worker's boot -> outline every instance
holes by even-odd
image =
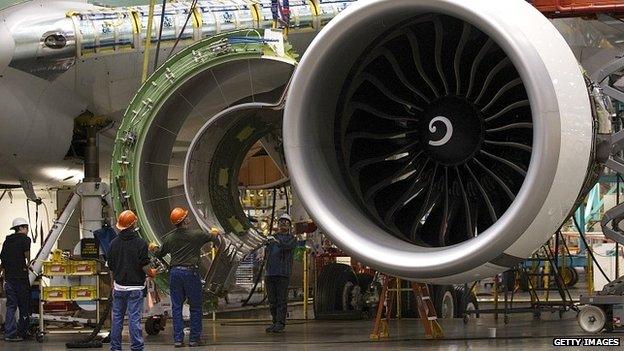
[[[189,343],[189,347],[196,347],[203,346],[205,345],[203,341],[199,340],[197,341],[192,341]]]
[[[174,342],[174,347],[176,348],[180,348],[185,346],[183,342]]]
[[[18,336],[14,336],[10,337],[6,337],[3,339],[7,342],[19,342],[25,340],[22,337]]]
[[[266,333],[273,333],[276,326],[277,325],[273,324],[271,325],[265,329]]]
[[[285,324],[279,323],[277,323],[273,329],[272,333],[284,333],[285,331]]]

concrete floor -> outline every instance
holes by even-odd
[[[497,322],[491,315],[472,320],[466,325],[458,319],[440,321],[446,335],[443,340],[427,340],[424,336],[420,322],[413,319],[406,319],[391,322],[390,328],[391,337],[382,341],[370,341],[369,336],[372,325],[372,321],[314,321],[290,320],[286,334],[268,335],[263,331],[267,322],[249,321],[205,321],[204,326],[204,336],[207,346],[200,348],[207,350],[270,350],[278,348],[282,350],[349,350],[355,347],[360,351],[385,349],[392,350],[462,350],[466,349],[485,350],[489,349],[520,350],[529,350],[533,351],[555,349],[576,350],[572,347],[556,348],[552,347],[553,337],[570,336],[588,336],[578,327],[574,312],[567,312],[561,321],[556,314],[545,313],[540,321],[533,321],[530,315],[513,315],[509,324],[505,325],[500,318]],[[64,343],[77,337],[64,335],[48,335],[45,342],[40,344],[35,341],[16,343],[0,342],[0,349],[4,351],[17,350],[65,350]],[[171,330],[169,325],[159,336],[146,336],[146,350],[171,350]],[[126,332],[123,340],[128,341]],[[127,350],[130,345],[124,344]]]

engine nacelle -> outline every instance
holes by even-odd
[[[291,83],[284,116],[284,142],[286,159],[294,186],[310,215],[332,238],[337,245],[365,263],[384,272],[409,279],[441,283],[464,282],[494,275],[516,264],[544,243],[561,225],[571,211],[594,164],[595,136],[590,98],[579,64],[563,38],[545,17],[525,1],[401,0],[358,1],[333,20],[315,39],[303,57]]]

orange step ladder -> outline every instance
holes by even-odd
[[[397,277],[382,276],[383,281],[382,290],[375,318],[373,329],[370,335],[370,340],[377,340],[389,337],[389,322],[392,316],[396,294],[389,293],[392,285],[398,290],[400,290]],[[444,337],[442,329],[437,320],[436,311],[430,296],[428,286],[422,283],[411,282],[411,287],[415,297],[419,316],[423,324],[426,337],[433,339],[439,339]],[[384,317],[384,309],[386,313]]]

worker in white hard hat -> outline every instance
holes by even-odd
[[[267,238],[267,244],[265,250],[266,264],[265,281],[272,319],[272,325],[265,329],[267,333],[281,333],[285,331],[287,308],[287,295],[292,268],[293,254],[293,250],[296,245],[296,238],[291,234],[292,224],[292,219],[288,213],[283,213],[278,220],[278,226],[276,234]]]
[[[29,223],[23,218],[17,218],[13,220],[11,228],[9,228],[15,232],[7,236],[0,253],[0,267],[4,268],[5,282],[4,287],[7,300],[6,306],[5,327],[4,340],[14,342],[21,341],[28,336],[30,287],[28,269],[28,265],[30,258],[30,252],[31,240],[28,235]],[[19,310],[19,319],[15,321],[16,310]]]

